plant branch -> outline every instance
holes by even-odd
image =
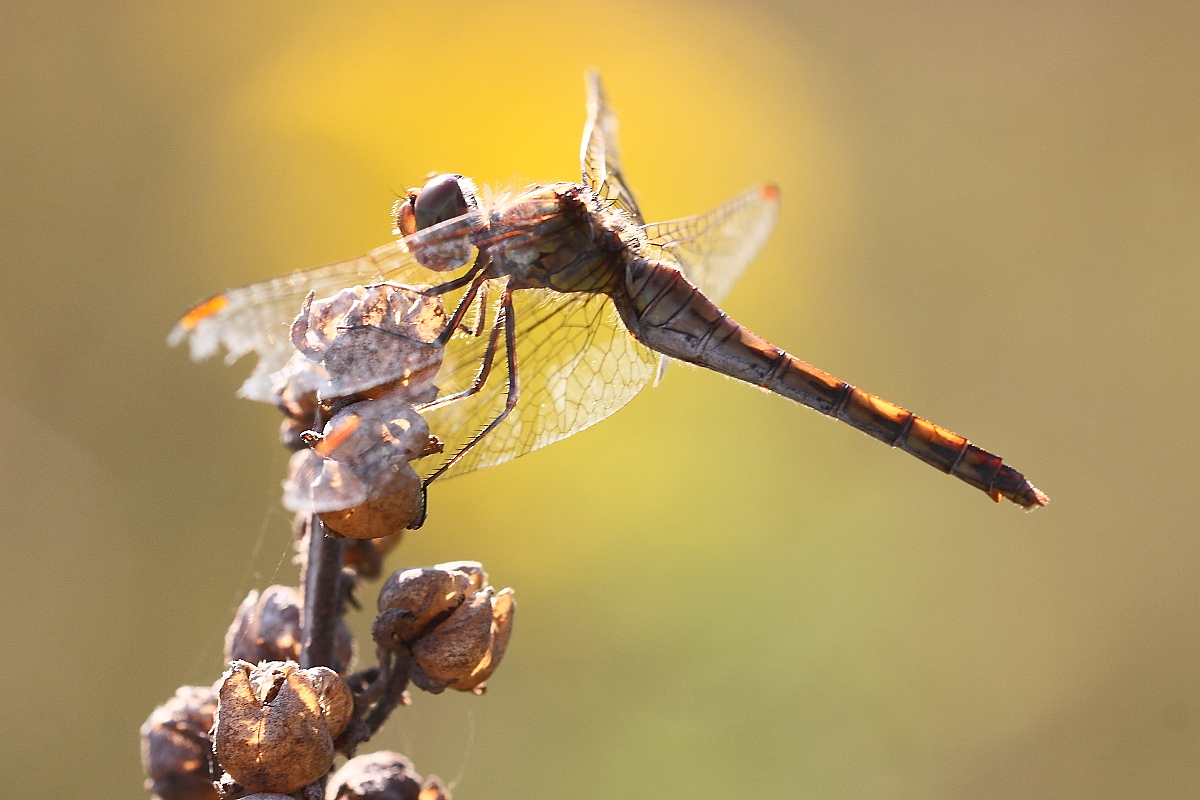
[[[334,667],[334,636],[337,623],[344,607],[341,578],[345,540],[328,536],[324,525],[316,514],[311,514],[307,525],[305,566],[303,580],[302,648],[300,658],[300,666],[305,669],[317,666]]]

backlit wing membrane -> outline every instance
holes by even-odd
[[[620,409],[651,380],[658,356],[632,338],[620,319],[609,296],[600,294],[565,294],[543,289],[523,289],[513,292],[520,399],[512,413],[445,474],[451,476],[502,463],[583,430]],[[433,434],[444,440],[446,457],[450,457],[503,410],[508,385],[507,362],[502,335],[490,376],[480,393],[423,413]],[[437,381],[441,397],[468,387],[478,372],[488,341],[487,331],[497,318],[502,281],[496,280],[488,295],[493,300],[484,311],[488,323],[482,336],[456,335],[447,346],[446,363]],[[445,461],[431,456],[413,464],[424,478]]]
[[[774,185],[763,185],[745,192],[709,212],[691,217],[645,225],[643,229],[652,247],[650,255],[655,255],[653,246],[660,247],[672,255],[680,264],[686,277],[707,297],[716,303],[723,300],[765,243],[775,224],[779,207],[779,191]]]
[[[645,223],[639,207],[625,181],[621,167],[617,130],[618,125],[616,116],[607,101],[599,75],[593,71],[589,71],[586,76],[588,117],[585,125],[581,149],[581,164],[584,183],[594,189],[601,198],[610,202],[627,212],[637,224]]]
[[[251,351],[257,353],[260,362],[238,392],[241,396],[264,402],[273,402],[270,375],[283,367],[295,351],[289,339],[290,326],[308,293],[313,291],[320,299],[348,286],[385,280],[414,284],[426,284],[440,277],[417,264],[402,242],[395,241],[356,258],[297,272],[226,292],[197,305],[182,318],[169,335],[168,342],[173,347],[188,338],[193,359],[200,360],[213,356],[223,345],[229,364]]]

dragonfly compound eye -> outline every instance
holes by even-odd
[[[463,176],[452,174],[443,174],[432,179],[419,191],[414,204],[415,220],[417,229],[421,230],[467,213],[470,207],[460,182]]]

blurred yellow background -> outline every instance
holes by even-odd
[[[679,367],[608,422],[520,461],[435,486],[430,524],[407,537],[387,568],[477,558],[520,602],[512,647],[484,697],[416,695],[373,744],[400,750],[471,798],[1191,798],[1200,795],[1200,553],[1195,460],[1200,242],[1200,5],[1181,3],[490,2],[446,3],[14,4],[0,26],[0,366],[10,418],[0,442],[0,631],[6,675],[0,695],[0,793],[13,797],[141,798],[136,728],[181,683],[209,683],[221,672],[221,635],[247,589],[296,580],[278,488],[287,455],[275,442],[276,411],[233,397],[249,365],[195,364],[163,344],[167,329],[192,302],[226,287],[357,254],[388,240],[391,201],[431,170],[460,172],[494,185],[577,178],[585,67],[599,68],[621,121],[626,171],[649,219],[695,214],[763,179],[781,184],[784,210],[771,242],[725,305],[732,316],[814,364],[955,430],[1003,456],[1054,499],[1046,510],[1024,515],[820,415],[717,376]]]

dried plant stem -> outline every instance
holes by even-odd
[[[380,651],[381,669],[380,679],[384,681],[382,697],[378,700],[365,719],[368,732],[367,738],[376,734],[398,704],[402,703],[408,683],[408,676],[411,657],[407,647],[401,647],[396,651],[388,653]]]
[[[302,647],[300,658],[300,667],[334,666],[334,634],[343,606],[341,578],[345,540],[330,537],[318,516],[314,514],[309,517],[306,539],[307,548],[303,581]]]

